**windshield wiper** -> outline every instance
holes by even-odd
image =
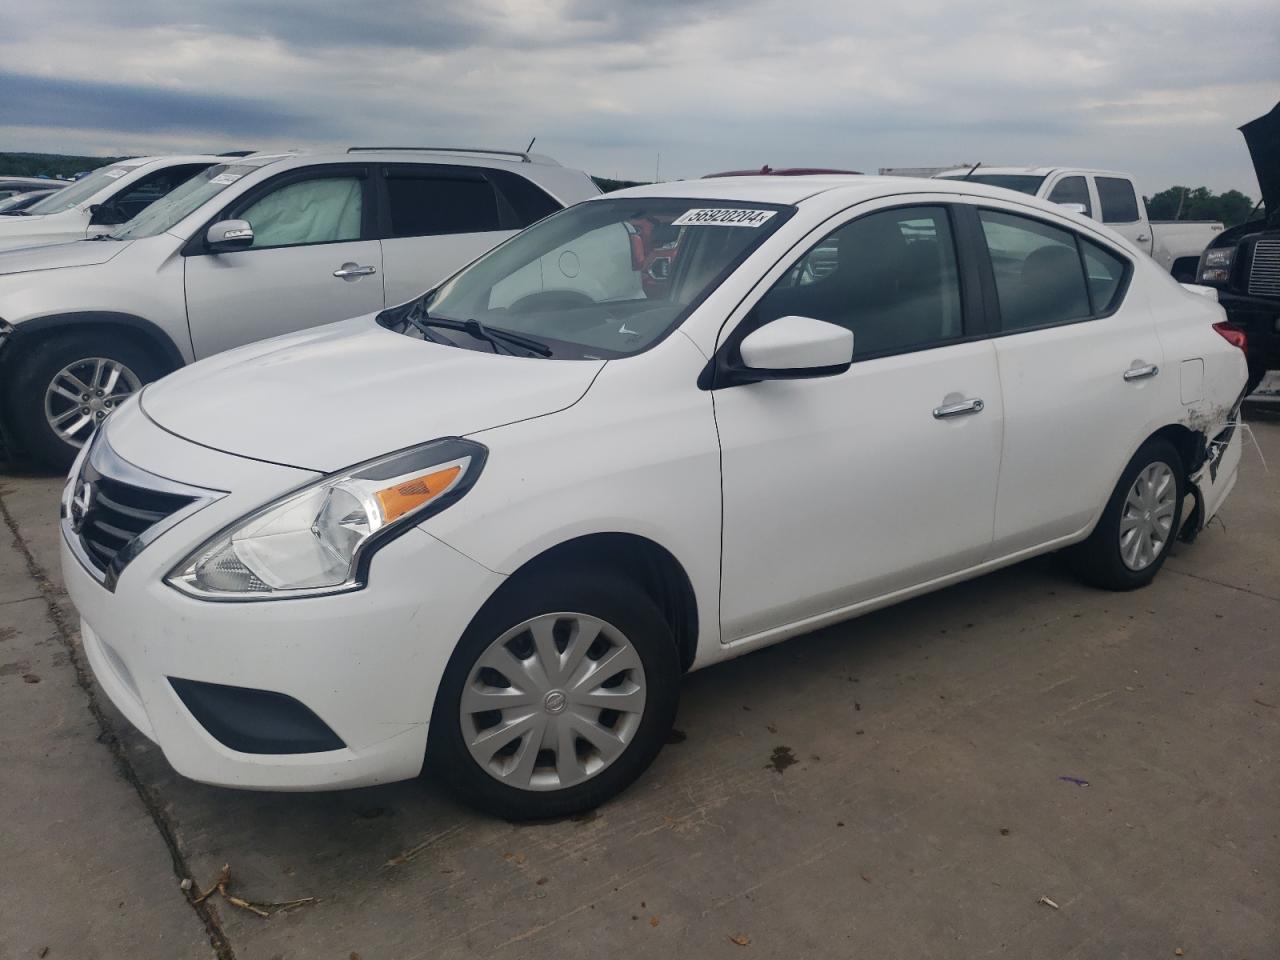
[[[442,326],[431,318],[418,315],[416,310],[410,312],[403,317],[405,321],[419,331],[426,340],[443,345],[456,346],[453,342],[439,336],[431,330],[431,326]]]
[[[460,321],[429,315],[426,311],[416,308],[407,314],[404,319],[428,337],[427,330],[432,327],[465,332],[475,338],[489,343],[497,353],[499,346],[514,356],[512,346],[517,347],[531,354],[543,357],[550,357],[553,353],[552,349],[544,343],[533,338],[503,330],[489,328],[476,319]],[[431,338],[437,342],[444,342],[435,337]]]
[[[534,338],[501,329],[488,328],[477,319],[469,319],[462,325],[464,329],[473,336],[489,341],[496,347],[500,341],[509,350],[511,344],[541,357],[550,357],[553,352],[551,348],[541,341]]]

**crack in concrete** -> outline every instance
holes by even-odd
[[[1184,571],[1166,565],[1165,569],[1172,573],[1240,592],[1273,602],[1280,602],[1280,597],[1264,593],[1240,586],[1213,579],[1205,576]]]
[[[193,879],[192,889],[184,893],[187,901],[202,922],[218,960],[236,960],[235,953],[222,927],[216,911],[206,902],[196,902],[197,891],[191,869],[178,841],[174,825],[164,811],[158,799],[142,781],[129,760],[111,722],[96,697],[89,671],[73,638],[73,631],[56,599],[58,591],[31,551],[4,499],[0,493],[0,515],[13,538],[14,546],[23,557],[29,574],[40,591],[39,596],[30,599],[43,599],[50,619],[54,626],[59,640],[66,649],[78,685],[86,696],[89,711],[94,718],[101,732],[99,739],[109,748],[119,773],[134,789],[170,854],[175,875],[181,880]]]

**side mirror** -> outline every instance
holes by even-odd
[[[854,340],[853,332],[847,328],[813,318],[798,316],[785,316],[766,324],[745,337],[739,347],[741,363],[726,371],[729,383],[749,383],[764,380],[782,380],[826,377],[846,372],[852,363]]]
[[[229,252],[248,248],[254,243],[254,233],[250,224],[244,220],[225,220],[212,224],[206,232],[205,239],[206,250],[214,253]]]
[[[1074,202],[1059,203],[1058,205],[1066,211],[1083,216],[1088,216],[1088,210],[1085,204]]]
[[[104,203],[91,205],[88,209],[90,217],[89,225],[100,226],[115,226],[125,221],[121,211],[110,201]]]

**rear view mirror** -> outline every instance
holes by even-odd
[[[852,331],[845,327],[812,318],[799,316],[785,316],[766,324],[746,336],[739,346],[740,363],[730,365],[717,376],[717,386],[772,380],[806,379],[837,375],[849,369],[852,362],[854,339]]]
[[[205,235],[206,247],[210,252],[218,253],[244,249],[253,245],[254,233],[250,224],[244,220],[226,220],[217,222],[209,227]]]

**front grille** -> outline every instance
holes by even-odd
[[[159,492],[131,485],[102,475],[87,465],[81,479],[88,482],[86,506],[79,532],[81,543],[89,558],[98,569],[105,572],[120,551],[125,549],[132,541],[155,525],[192,502],[194,498]]]
[[[1254,249],[1248,285],[1248,294],[1273,297],[1280,297],[1280,239],[1264,239],[1257,242]]]

